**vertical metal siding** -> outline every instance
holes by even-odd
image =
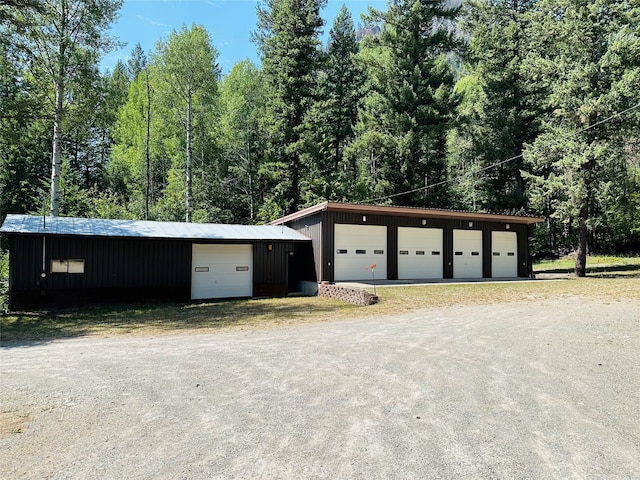
[[[312,242],[313,253],[316,276],[318,281],[327,280],[323,275],[323,249],[325,239],[324,235],[323,212],[318,212],[308,217],[291,222],[288,226],[301,233],[311,238]]]
[[[58,237],[46,236],[45,279],[41,280],[42,262],[42,236],[21,235],[10,237],[11,250],[10,259],[12,299],[27,298],[26,302],[46,304],[60,302],[72,303],[75,294],[79,303],[84,295],[99,302],[101,298],[120,298],[143,299],[150,296],[161,298],[167,294],[180,299],[187,290],[190,284],[190,243],[182,241],[142,239],[110,239],[82,237]],[[51,259],[81,259],[85,261],[85,269],[83,274],[51,273]]]
[[[259,242],[254,244],[253,253],[254,275],[254,283],[263,284],[285,284],[287,281],[287,264],[289,251],[294,251],[293,243],[287,242]],[[268,245],[272,245],[272,250],[268,250]]]

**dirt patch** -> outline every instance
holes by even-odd
[[[29,411],[19,410],[12,411],[0,411],[0,438],[2,438],[9,435],[22,433],[23,431],[31,420],[32,416]]]

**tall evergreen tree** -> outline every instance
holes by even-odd
[[[374,12],[374,17],[383,23],[380,37],[371,39],[363,57],[372,75],[372,90],[365,102],[358,128],[359,136],[350,153],[369,163],[372,195],[391,198],[396,203],[440,207],[449,205],[445,187],[423,188],[441,182],[446,179],[446,135],[450,127],[455,104],[453,96],[454,76],[446,55],[456,49],[457,43],[451,22],[458,16],[459,8],[448,7],[444,1],[422,0],[391,0],[386,13]]]
[[[542,0],[533,17],[530,35],[536,42],[536,49],[528,63],[535,79],[549,88],[548,107],[550,113],[545,120],[546,133],[539,136],[531,147],[525,151],[525,157],[534,173],[530,178],[532,202],[539,208],[549,205],[553,217],[575,233],[576,260],[575,271],[577,276],[585,276],[588,237],[595,227],[598,212],[605,207],[605,194],[609,196],[625,184],[626,136],[638,133],[636,118],[616,114],[637,105],[637,93],[640,89],[640,35],[640,9],[631,2],[611,0]]]
[[[466,58],[469,73],[457,86],[464,98],[459,110],[462,124],[454,141],[457,153],[454,165],[467,171],[475,170],[480,172],[471,176],[472,182],[464,184],[466,191],[460,193],[467,196],[466,206],[492,212],[512,213],[526,207],[525,186],[521,171],[523,167],[522,154],[525,145],[532,142],[540,131],[540,115],[542,111],[541,87],[530,79],[524,68],[524,60],[530,50],[530,40],[527,34],[529,14],[539,0],[471,0],[469,4],[469,9],[464,28],[469,36],[469,45]],[[466,147],[461,147],[461,142],[467,140]]]
[[[324,22],[319,13],[327,0],[267,0],[258,7],[258,28],[253,37],[260,50],[264,78],[267,91],[266,118],[268,137],[267,153],[270,161],[263,171],[270,171],[274,197],[262,216],[266,219],[295,211],[302,205],[301,181],[304,175],[303,165],[305,118],[311,105],[320,60],[319,35]]]
[[[307,117],[309,149],[309,171],[314,173],[308,180],[309,187],[307,204],[319,199],[326,200],[342,200],[350,197],[353,184],[357,179],[354,169],[344,159],[345,148],[354,136],[354,128],[357,121],[359,103],[362,97],[365,75],[356,60],[356,56],[359,50],[353,20],[347,8],[343,6],[335,20],[330,33],[322,70],[319,74],[316,99]]]

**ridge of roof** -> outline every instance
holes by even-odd
[[[544,222],[544,218],[538,217],[487,213],[442,209],[404,206],[395,206],[387,205],[383,206],[366,204],[357,204],[325,201],[318,204],[293,213],[270,222],[271,225],[282,225],[295,220],[307,217],[321,211],[339,211],[355,213],[380,214],[392,214],[415,217],[436,218],[451,218],[480,221],[492,221],[507,222],[525,224],[532,224]]]

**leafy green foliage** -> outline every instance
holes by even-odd
[[[469,44],[465,55],[468,74],[460,79],[456,87],[462,97],[458,112],[460,124],[455,135],[450,138],[450,148],[455,152],[452,159],[454,167],[477,172],[470,181],[463,183],[456,192],[464,207],[499,213],[514,213],[526,207],[525,184],[521,172],[523,168],[522,154],[526,144],[533,142],[540,131],[540,116],[543,112],[542,96],[543,88],[536,82],[532,82],[525,60],[532,48],[528,32],[530,13],[538,0],[479,0],[470,2],[467,14],[462,26],[469,36]]]
[[[235,65],[223,81],[221,87],[220,106],[221,110],[220,125],[222,156],[219,173],[222,184],[227,191],[224,200],[233,222],[240,223],[251,223],[256,221],[258,207],[261,198],[265,197],[264,172],[260,174],[264,159],[264,152],[267,139],[261,124],[265,114],[265,87],[260,70],[249,61],[245,60]]]
[[[13,0],[0,4],[0,215],[43,211],[43,190],[58,182],[60,214],[79,216],[234,223],[263,223],[322,200],[354,201],[543,215],[547,222],[531,230],[533,252],[542,257],[577,251],[578,269],[584,271],[585,252],[640,252],[640,147],[638,141],[640,74],[640,11],[634,3],[609,0],[469,0],[461,12],[456,1],[390,0],[386,11],[371,11],[357,31],[346,7],[333,22],[325,47],[320,40],[324,0],[264,0],[258,8],[258,24],[254,37],[262,58],[261,67],[243,60],[220,80],[216,51],[206,30],[201,26],[182,27],[147,53],[135,46],[127,63],[118,63],[111,73],[98,71],[99,56],[115,44],[106,29],[120,5],[120,0],[48,0],[41,2]],[[90,7],[86,23],[78,24],[77,13]]]
[[[454,33],[449,27],[458,14],[458,9],[447,7],[443,1],[399,0],[390,3],[387,13],[373,12],[372,18],[381,24],[381,34],[363,46],[362,60],[370,74],[370,91],[365,102],[357,129],[359,134],[350,152],[361,163],[367,164],[371,173],[370,188],[372,196],[389,196],[396,203],[437,207],[447,206],[447,192],[444,186],[428,189],[424,186],[440,183],[446,179],[446,137],[451,124],[456,101],[453,95],[454,75],[446,56],[457,48],[457,42]]]
[[[304,188],[305,192],[303,204],[311,205],[323,200],[342,200],[351,197],[353,184],[359,178],[355,167],[345,159],[344,153],[347,146],[355,136],[354,128],[357,121],[358,107],[362,97],[365,75],[356,59],[359,49],[352,17],[343,5],[329,33],[329,40],[322,65],[318,75],[316,98],[305,120],[307,126],[305,139],[307,143],[305,161],[308,167]]]
[[[547,208],[549,216],[559,222],[567,232],[575,231],[577,235],[576,275],[584,276],[589,235],[597,230],[600,213],[607,210],[612,200],[623,194],[619,187],[625,184],[628,173],[624,165],[625,153],[625,134],[638,127],[621,116],[600,126],[602,121],[636,103],[635,91],[640,87],[640,60],[628,57],[625,52],[638,50],[640,39],[628,26],[640,24],[640,11],[627,3],[607,0],[543,0],[533,16],[534,21],[529,31],[536,47],[529,61],[536,74],[536,80],[548,88],[547,107],[549,113],[545,119],[546,133],[537,137],[525,157],[533,172],[529,177],[531,184],[531,201],[539,208]],[[548,37],[556,39],[550,47]]]
[[[272,167],[262,172],[271,174],[266,180],[272,188],[273,199],[281,212],[292,213],[302,205],[301,185],[304,175],[305,133],[308,129],[305,119],[311,106],[321,54],[319,34],[324,22],[319,13],[327,0],[268,0],[258,8],[258,30],[254,36],[261,53],[262,67],[266,90],[266,111],[264,123],[268,140],[266,148],[267,160]]]

